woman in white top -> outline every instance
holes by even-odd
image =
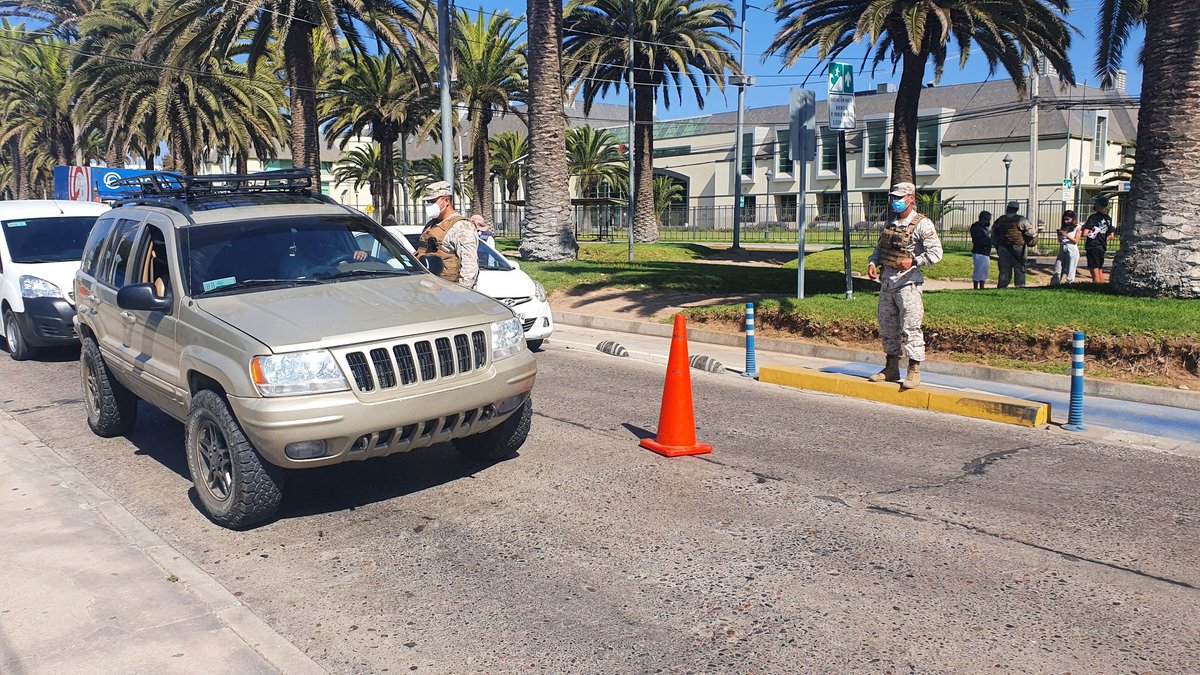
[[[1079,256],[1079,250],[1078,245],[1081,234],[1081,224],[1077,221],[1076,214],[1073,210],[1068,210],[1063,213],[1061,226],[1058,231],[1060,243],[1060,250],[1054,265],[1051,282],[1051,286],[1057,286],[1064,282],[1068,284],[1074,283]]]

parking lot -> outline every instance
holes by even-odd
[[[329,672],[956,672],[990,670],[1053,672],[1188,672],[1200,659],[1200,466],[1195,459],[1085,441],[1054,431],[1022,429],[785,390],[727,375],[693,374],[701,439],[717,448],[707,457],[667,460],[637,448],[637,438],[656,426],[662,367],[552,343],[540,354],[533,432],[517,458],[494,465],[471,463],[445,445],[379,460],[292,474],[280,517],[248,532],[229,531],[212,524],[195,508],[182,447],[182,425],[145,406],[130,437],[98,440],[86,428],[75,351],[52,352],[27,364],[0,358],[1,406]]]

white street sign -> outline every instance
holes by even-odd
[[[1062,180],[1062,187],[1063,201],[1069,203],[1074,201],[1074,189],[1072,180],[1068,179]]]

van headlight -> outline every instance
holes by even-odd
[[[340,391],[348,390],[349,384],[330,351],[323,349],[316,350],[255,357],[250,362],[251,377],[260,394],[267,397]]]
[[[535,297],[537,301],[541,302],[545,302],[547,298],[544,287],[540,283],[535,281],[534,283]]]
[[[491,323],[492,343],[492,361],[497,361],[517,355],[526,348],[524,334],[520,321],[516,317],[500,322]]]
[[[27,298],[63,298],[62,290],[54,284],[38,277],[25,275],[19,278],[22,297]]]

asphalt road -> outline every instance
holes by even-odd
[[[449,447],[293,475],[280,519],[248,532],[228,532],[209,523],[192,504],[179,424],[144,406],[136,431],[127,439],[95,439],[86,428],[74,352],[20,365],[0,357],[0,405],[331,672],[723,672],[756,673],[833,672],[1195,672],[1200,655],[1200,461],[1131,447],[1105,446],[1053,431],[1030,430],[799,392],[722,375],[693,372],[701,439],[717,447],[709,457],[666,460],[636,447],[638,436],[656,425],[663,367],[550,344],[540,356],[533,434],[518,458],[488,467],[463,460]]]

